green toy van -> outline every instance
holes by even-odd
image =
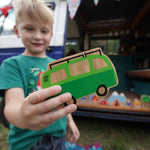
[[[63,58],[55,61],[49,64],[48,65],[48,70],[45,71],[41,76],[41,82],[42,88],[47,88],[54,85],[59,85],[62,87],[62,91],[60,94],[64,93],[69,92],[72,94],[72,102],[68,102],[71,103],[77,104],[77,99],[96,92],[98,96],[100,96],[104,97],[108,92],[110,88],[116,86],[118,83],[118,79],[116,71],[114,66],[110,59],[105,55],[103,54],[101,49],[100,48],[96,48],[94,49],[88,50],[80,53]]]

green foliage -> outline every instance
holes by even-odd
[[[119,42],[121,42],[117,39],[113,39],[103,40],[97,39],[99,40],[91,40],[90,42],[91,48],[100,47],[101,47],[104,53],[107,54],[111,55],[111,54],[115,55],[118,54],[119,50]]]
[[[119,48],[119,40],[108,40],[108,43],[106,48],[107,50],[107,54],[118,54]]]
[[[77,52],[79,48],[78,45],[74,45],[68,44],[70,45],[66,45],[66,53],[70,52],[69,51],[69,50],[74,49],[75,49]]]
[[[7,137],[8,137],[9,129],[5,128],[0,122],[0,150],[8,150],[9,148]]]
[[[66,43],[65,54],[66,54],[72,49],[76,50],[77,53],[79,50],[79,44],[78,40],[68,40]]]
[[[111,147],[111,150],[127,150],[128,149],[125,143],[126,143],[125,139],[121,137],[118,139],[116,139],[112,140],[111,145],[112,149]]]

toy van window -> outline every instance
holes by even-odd
[[[87,60],[82,60],[84,61],[80,61],[76,63],[69,65],[69,68],[71,76],[75,76],[89,72],[90,72],[89,61]]]
[[[108,66],[106,62],[102,59],[100,58],[95,58],[97,59],[93,59],[93,66],[95,70],[97,70]]]
[[[53,84],[61,81],[67,79],[67,75],[65,69],[61,69],[63,70],[59,70],[54,72],[50,74],[51,84]]]

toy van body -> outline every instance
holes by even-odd
[[[107,56],[103,54],[100,48],[97,48],[83,52],[57,60],[49,64],[48,65],[48,70],[43,73],[41,77],[41,82],[42,88],[47,88],[54,85],[59,85],[62,87],[62,91],[60,94],[67,92],[70,92],[72,95],[74,103],[77,103],[76,100],[82,97],[90,94],[96,92],[98,96],[105,96],[108,92],[110,88],[116,86],[118,83],[118,79],[116,71],[114,66],[110,60]]]

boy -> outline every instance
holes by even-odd
[[[10,150],[45,150],[49,149],[58,150],[65,150],[65,140],[66,122],[69,130],[69,140],[74,143],[79,137],[79,132],[77,127],[70,113],[76,110],[76,105],[71,104],[61,109],[57,110],[56,108],[63,103],[68,101],[72,98],[70,93],[66,93],[59,96],[54,96],[61,92],[61,86],[54,86],[46,89],[38,90],[39,85],[39,77],[40,73],[47,69],[47,64],[51,61],[53,61],[53,59],[46,56],[46,52],[45,51],[51,41],[53,20],[51,10],[44,4],[42,0],[14,0],[13,5],[16,17],[16,25],[14,28],[17,37],[21,39],[25,47],[25,50],[22,55],[16,56],[8,59],[4,61],[0,68],[0,89],[5,95],[5,108],[4,110],[5,116],[10,123],[10,133],[8,138],[9,140]],[[46,100],[49,97],[53,97]]]

